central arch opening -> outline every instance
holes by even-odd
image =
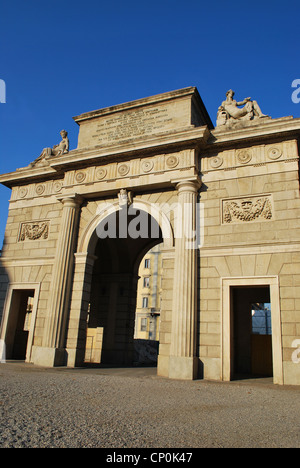
[[[136,310],[137,310],[137,295],[139,276],[139,267],[147,252],[155,246],[163,242],[162,230],[156,220],[148,213],[142,210],[136,210],[132,213],[126,206],[110,214],[99,223],[92,239],[93,253],[96,258],[93,269],[86,327],[85,365],[114,366],[132,366],[136,358],[134,343]]]

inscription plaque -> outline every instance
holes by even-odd
[[[155,98],[151,98],[126,104],[100,110],[74,117],[75,121],[80,125],[78,148],[93,146],[107,146],[145,137],[153,135],[167,133],[185,129],[195,127],[191,117],[191,95],[188,93],[179,100],[172,99],[161,102],[153,102]]]
[[[149,135],[153,133],[161,131],[173,121],[173,120],[167,108],[163,109],[155,108],[153,109],[142,109],[120,114],[115,116],[103,119],[96,123],[94,132],[91,136],[95,143],[96,144],[103,144],[112,143],[117,140],[117,141],[129,139],[133,137],[139,137],[145,135]]]

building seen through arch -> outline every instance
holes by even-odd
[[[139,272],[139,276],[137,296],[136,316],[135,329],[135,338],[148,340],[159,341],[161,303],[162,297],[162,255],[159,244],[148,252],[143,259],[140,265]]]

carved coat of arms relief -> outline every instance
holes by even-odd
[[[250,198],[239,200],[228,200],[223,202],[223,222],[227,224],[239,222],[252,222],[258,220],[271,220],[273,217],[272,203],[270,197],[258,197],[254,198]]]

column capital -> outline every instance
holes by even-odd
[[[197,179],[188,179],[172,181],[175,185],[176,188],[179,193],[182,192],[188,192],[197,193],[201,187],[202,183],[199,178],[195,178]]]
[[[71,194],[60,195],[56,197],[58,201],[59,201],[65,206],[73,207],[74,208],[78,207],[83,203],[84,197],[83,197],[80,195],[75,193],[71,193]]]

